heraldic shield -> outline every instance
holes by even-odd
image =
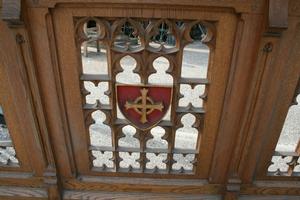
[[[117,102],[120,110],[126,119],[130,122],[137,128],[143,130],[149,129],[161,121],[166,114],[170,106],[172,97],[172,87],[163,86],[145,85],[124,85],[120,84],[116,86],[117,98]]]

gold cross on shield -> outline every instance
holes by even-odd
[[[148,91],[149,90],[144,88],[140,90],[141,94],[142,95],[138,97],[133,101],[135,102],[131,103],[127,101],[126,102],[125,106],[126,110],[130,109],[134,109],[135,111],[141,115],[140,122],[144,124],[144,123],[148,122],[147,117],[147,116],[155,110],[157,110],[162,111],[162,110],[164,107],[162,103],[163,102],[158,103],[154,103],[154,102],[151,98],[147,96]],[[150,104],[147,104],[147,102],[150,102]]]

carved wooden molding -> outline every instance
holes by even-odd
[[[225,9],[234,9],[238,13],[244,12],[263,13],[265,5],[266,0],[246,0],[242,1],[238,0],[226,0],[218,1],[204,0],[200,1],[190,0],[186,0],[183,2],[179,0],[166,1],[156,0],[152,1],[142,0],[131,0],[130,2],[131,6],[144,4],[152,7],[153,5],[158,6],[188,6],[192,8],[201,6],[206,7],[212,7],[210,8],[216,7],[220,8],[221,7]],[[128,4],[129,2],[125,0],[116,0],[112,1],[108,0],[87,0],[83,1],[77,0],[27,0],[29,6],[40,7],[54,8],[59,4],[68,5],[72,4],[72,5],[84,2],[85,6],[89,6],[93,7],[102,6],[106,4]]]
[[[35,188],[23,187],[5,186],[1,186],[0,189],[0,199],[15,199],[17,196],[22,197],[30,198],[35,199],[48,199],[48,195],[46,190],[43,188]]]
[[[23,25],[23,23],[21,13],[21,0],[2,0],[2,12],[1,19],[7,22],[10,27],[18,26]]]

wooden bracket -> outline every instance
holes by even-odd
[[[1,19],[7,22],[9,27],[16,27],[21,26],[24,24],[22,19],[21,8],[21,4],[22,6],[21,0],[3,0],[2,5],[2,12]]]
[[[268,23],[267,32],[274,36],[280,36],[282,31],[288,28],[288,0],[269,0],[268,20]]]

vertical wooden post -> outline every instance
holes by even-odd
[[[33,134],[26,137],[33,137],[32,143],[30,143],[28,148],[30,152],[33,152],[31,161],[34,163],[32,169],[37,177],[44,177],[44,182],[48,191],[48,199],[61,200],[61,191],[59,187],[54,158],[52,153],[52,149],[46,125],[46,121],[40,96],[40,90],[37,79],[36,68],[33,58],[31,46],[31,40],[28,30],[26,6],[24,2],[21,8],[21,0],[4,0],[3,2],[2,19],[7,22],[7,25],[11,28],[12,32],[15,36],[16,42],[18,47],[16,52],[17,58],[20,62],[20,71],[24,74],[22,83],[26,89],[27,94],[26,98],[28,98],[30,102],[30,108],[33,113],[32,121],[35,131],[30,134]]]

